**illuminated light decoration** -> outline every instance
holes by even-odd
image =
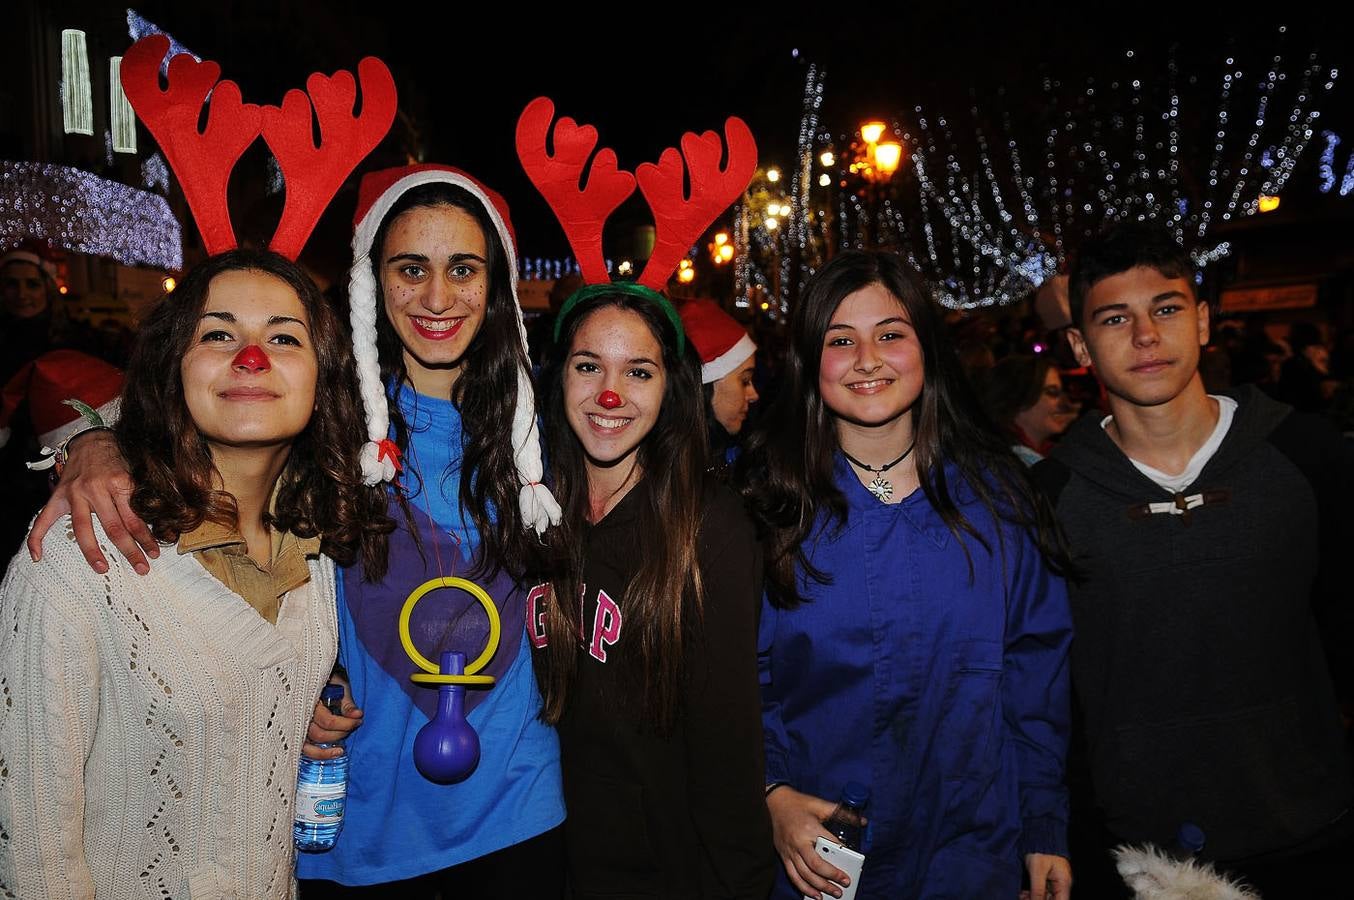
[[[177,282],[175,278],[171,276],[167,276],[161,281],[161,286],[164,293],[172,293],[177,286]]]
[[[768,181],[774,183],[779,181],[780,177],[780,173],[778,169],[774,168],[769,168],[766,173],[766,177]]]
[[[124,264],[175,270],[182,268],[182,228],[163,197],[69,167],[30,162],[0,161],[0,244],[5,250],[29,240],[83,254],[112,258]]]
[[[826,168],[830,168],[834,166],[835,162],[835,155],[830,151],[824,151],[819,158],[822,165]]]
[[[861,135],[864,141],[868,144],[877,144],[887,127],[886,123],[876,120],[865,123],[861,128]]]
[[[694,281],[696,273],[693,265],[690,259],[682,259],[679,264],[677,275],[677,280],[683,284],[688,284]]]
[[[919,133],[909,137],[920,194],[916,210],[887,210],[897,234],[906,235],[905,250],[946,305],[967,308],[1014,302],[1066,262],[1066,243],[1093,233],[1109,222],[1149,219],[1166,222],[1179,242],[1207,263],[1228,255],[1226,246],[1208,247],[1212,222],[1250,216],[1260,211],[1259,196],[1278,196],[1312,139],[1321,114],[1317,105],[1334,87],[1339,70],[1323,68],[1311,53],[1294,77],[1282,70],[1282,57],[1274,55],[1259,79],[1249,80],[1234,58],[1226,60],[1214,117],[1191,112],[1187,121],[1203,123],[1204,135],[1184,134],[1185,109],[1178,87],[1183,80],[1173,53],[1164,79],[1126,78],[1099,85],[1091,78],[1070,102],[1057,79],[1044,78],[1048,123],[1039,136],[1043,159],[1027,170],[1008,112],[998,122],[1004,138],[991,144],[977,108],[972,108],[974,142],[961,147],[947,118],[930,119],[916,108]],[[1163,96],[1147,97],[1143,86],[1161,83]],[[1333,152],[1323,184],[1334,182]],[[1237,114],[1238,105],[1251,102],[1255,111]]]
[[[159,152],[155,152],[145,159],[141,164],[142,184],[146,189],[158,189],[160,193],[167,194],[169,189],[169,173],[167,165]]]
[[[110,57],[109,66],[111,136],[113,153],[135,153],[137,149],[137,137],[134,112],[122,88],[120,73],[122,56]]]
[[[819,178],[818,182],[819,186],[826,187],[830,186],[832,183],[832,176],[824,172]]]
[[[1320,180],[1319,189],[1322,193],[1329,193],[1336,186],[1335,161],[1335,152],[1342,139],[1332,131],[1324,131],[1322,135],[1325,145],[1322,151],[1318,172]],[[1346,160],[1346,166],[1343,175],[1339,180],[1339,196],[1348,196],[1354,189],[1354,153],[1350,153]]]
[[[93,136],[93,117],[92,92],[85,32],[75,29],[66,29],[61,32],[62,48],[62,77],[60,87],[62,101],[64,133]]]
[[[617,273],[622,276],[630,276],[633,272],[633,263],[629,260],[622,260],[617,267]]]
[[[1261,213],[1267,213],[1278,209],[1281,202],[1280,196],[1262,195],[1257,199],[1257,210]]]
[[[714,235],[714,242],[717,247],[722,247],[728,243],[729,237],[728,232],[719,232]]]
[[[719,247],[718,261],[723,262],[728,262],[733,259],[736,250],[732,244],[725,244]]]
[[[779,226],[779,220],[773,216],[765,219],[764,226],[768,231],[775,231]]]
[[[68,285],[63,284],[58,287],[59,294],[63,295],[67,295],[69,291]]]

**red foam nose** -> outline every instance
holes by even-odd
[[[271,367],[269,358],[263,349],[257,345],[249,345],[241,350],[234,359],[232,365],[236,367],[241,367],[253,372],[268,371]]]
[[[597,404],[606,409],[613,409],[618,407],[622,404],[622,400],[616,392],[607,389],[597,396]]]

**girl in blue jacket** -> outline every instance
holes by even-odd
[[[738,478],[765,535],[767,600],[760,626],[759,650],[769,813],[784,871],[773,897],[839,896],[847,877],[815,852],[814,843],[848,780],[872,787],[869,838],[857,898],[1017,898],[1026,872],[1036,900],[1069,896],[1064,765],[1069,729],[1068,651],[1072,626],[1062,572],[1067,559],[1051,517],[1002,439],[985,419],[948,343],[936,308],[899,258],[883,253],[847,252],[834,259],[808,286],[792,317],[787,382],[738,466]]]

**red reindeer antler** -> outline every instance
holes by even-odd
[[[283,212],[270,246],[275,252],[295,260],[325,209],[352,170],[382,141],[394,120],[397,104],[395,83],[385,63],[371,56],[360,61],[357,69],[362,89],[362,109],[360,115],[354,115],[357,86],[351,73],[342,69],[330,77],[317,72],[307,79],[307,93],[294,89],[285,94],[281,108],[266,105],[262,112],[262,134],[273,153],[284,176],[286,196]],[[312,126],[312,103],[320,128],[320,146],[315,145]]]
[[[209,254],[217,254],[237,246],[227,204],[227,186],[232,168],[259,133],[261,117],[258,105],[242,103],[240,89],[230,80],[218,82],[221,67],[213,61],[197,61],[187,54],[176,55],[168,65],[168,90],[160,89],[159,68],[171,44],[166,36],[157,34],[140,39],[124,55],[120,71],[123,90],[136,113],[155,138],[180,183]],[[209,92],[212,97],[205,131],[197,131],[200,114]]]
[[[672,147],[663,151],[658,164],[644,163],[637,168],[636,174],[641,192],[653,211],[656,227],[656,244],[638,283],[658,291],[663,291],[673,270],[704,231],[726,208],[740,197],[756,172],[757,148],[748,126],[739,118],[730,117],[725,126],[728,154],[727,165],[719,167],[724,145],[717,133],[708,131],[700,135],[687,132],[681,139],[682,154]],[[690,200],[685,197],[683,187],[683,156],[690,175]]]
[[[602,232],[605,221],[634,190],[635,178],[631,173],[618,169],[616,154],[609,148],[600,149],[589,168],[585,165],[598,140],[597,130],[589,125],[577,125],[572,118],[562,117],[554,126],[554,155],[548,154],[546,144],[555,109],[551,99],[540,97],[528,104],[519,118],[516,133],[517,152],[526,174],[545,199],[562,225],[579,264],[584,280],[589,283],[606,283],[609,279],[602,248]],[[586,185],[579,189],[580,178],[587,171]]]

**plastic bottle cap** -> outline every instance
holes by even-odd
[[[1193,853],[1201,851],[1205,843],[1205,832],[1194,823],[1186,821],[1179,826],[1176,838],[1177,843],[1181,848]]]
[[[842,800],[851,805],[857,807],[862,807],[868,803],[871,797],[871,791],[869,787],[858,782],[852,781],[846,784],[842,793]]]

